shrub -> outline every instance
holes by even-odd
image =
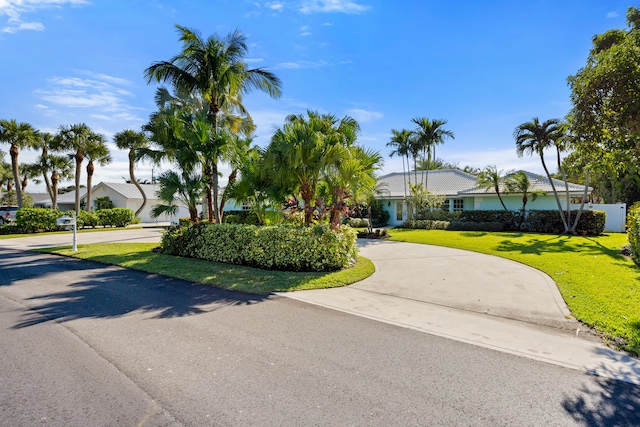
[[[350,226],[351,227],[358,228],[362,228],[369,227],[369,220],[366,218],[350,218],[346,220],[346,224]]]
[[[94,212],[81,211],[77,218],[77,227],[80,228],[89,227],[94,228],[98,225],[100,225],[100,221],[98,215]]]
[[[30,233],[48,231],[54,231],[59,229],[56,223],[57,218],[63,215],[60,211],[43,208],[21,208],[16,213],[16,225],[19,230],[24,233]]]
[[[564,227],[560,216],[558,210],[530,210],[527,214],[522,226],[523,231],[556,234],[560,234],[564,232]],[[606,212],[597,210],[583,210],[578,224],[576,228],[576,233],[582,235],[599,235],[603,233],[606,220]],[[570,225],[574,223],[578,210],[571,211]]]
[[[357,249],[355,231],[346,226],[337,231],[332,231],[326,224],[310,227],[284,226],[266,226],[262,227],[233,224],[202,224],[188,227],[174,227],[164,233],[160,248],[161,253],[204,259],[212,261],[276,270],[301,271],[329,271],[346,267],[355,260]]]
[[[415,229],[430,229],[445,230],[449,228],[450,223],[449,221],[431,220],[407,220],[402,224],[402,228]]]
[[[125,227],[132,223],[135,214],[133,210],[126,208],[114,208],[112,209],[103,209],[95,211],[96,216],[97,215],[99,224],[103,226],[120,227]]]
[[[505,230],[505,224],[501,222],[482,222],[460,221],[454,221],[449,224],[448,230],[459,231],[473,231],[496,232],[500,232]]]
[[[629,209],[627,215],[626,221],[627,237],[629,242],[631,253],[637,262],[640,258],[640,202],[635,202]]]

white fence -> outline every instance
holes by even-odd
[[[607,216],[605,224],[605,232],[625,232],[626,214],[626,203],[620,203],[616,204],[585,204],[584,209],[595,210],[601,210],[606,212]],[[578,204],[572,204],[570,208],[577,210],[581,206]]]

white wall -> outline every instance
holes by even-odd
[[[585,204],[583,209],[594,210],[601,210],[606,212],[607,215],[604,232],[625,232],[626,214],[626,203],[619,203],[617,204]],[[571,210],[578,210],[581,206],[578,204],[571,204]]]

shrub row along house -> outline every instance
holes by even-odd
[[[474,210],[500,210],[504,209],[495,190],[482,187],[477,184],[477,177],[459,170],[448,169],[401,173],[390,173],[379,178],[377,191],[379,199],[390,216],[389,225],[401,225],[410,215],[406,200],[410,193],[409,183],[422,183],[429,193],[443,196],[444,200],[439,209],[451,212]],[[524,172],[529,181],[526,210],[557,210],[557,204],[550,181],[545,177],[528,172]],[[605,210],[608,214],[606,230],[624,232],[625,205],[599,205],[585,204],[584,209]],[[523,193],[511,191],[503,184],[499,187],[500,195],[507,209],[511,211],[523,210]],[[578,202],[583,197],[585,190],[584,185],[568,183],[571,203]],[[564,181],[554,179],[553,182],[559,194],[562,207],[566,209]],[[586,192],[587,200],[593,188],[588,187]],[[578,209],[580,205],[571,205],[572,209]]]

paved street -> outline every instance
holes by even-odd
[[[397,326],[277,296],[249,296],[157,276],[75,260],[0,247],[0,373],[4,384],[0,389],[0,425],[406,425],[630,425],[640,425],[640,392],[637,386]]]

